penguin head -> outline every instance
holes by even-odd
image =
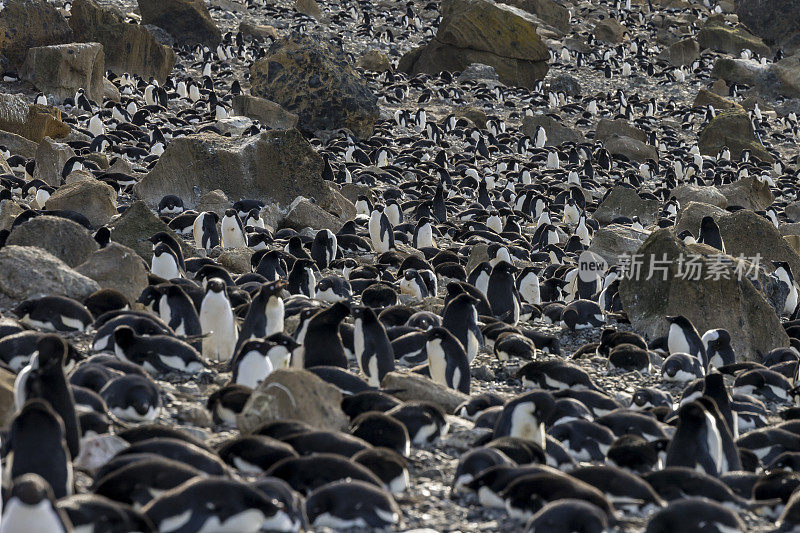
[[[27,506],[32,507],[38,506],[41,502],[48,501],[53,505],[54,497],[52,489],[48,483],[41,477],[37,474],[26,474],[14,479],[10,495],[9,502],[15,499]]]
[[[49,334],[40,338],[36,346],[38,354],[39,367],[43,371],[50,369],[63,369],[63,365],[67,354],[68,346],[66,341],[58,335]]]
[[[135,340],[137,335],[133,328],[125,325],[122,325],[115,328],[113,335],[114,335],[114,343],[124,349],[126,347],[131,345]]]
[[[284,288],[288,285],[287,281],[283,279],[280,279],[263,284],[261,290],[265,295],[270,296],[279,296]]]
[[[441,341],[452,337],[452,335],[446,328],[442,327],[433,327],[426,332],[428,341],[434,341],[438,340]]]
[[[666,316],[665,319],[671,324],[675,324],[683,330],[688,330],[690,331],[695,329],[693,325],[689,319],[682,315],[677,315],[673,316]]]
[[[207,281],[206,288],[206,293],[212,292],[216,294],[224,293],[226,285],[224,281],[219,278],[212,278]]]

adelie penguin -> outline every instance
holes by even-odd
[[[798,305],[798,289],[793,276],[790,265],[784,261],[772,261],[775,268],[774,275],[783,283],[788,287],[789,291],[781,314],[789,316],[793,315]]]
[[[724,243],[718,226],[713,217],[706,216],[702,219],[697,243],[702,243],[717,249],[724,254],[726,253]]]
[[[228,361],[233,357],[238,338],[238,330],[233,311],[227,296],[225,283],[217,278],[213,278],[208,281],[205,294],[200,309],[200,321],[204,337],[202,341],[202,352],[205,357],[218,361]]]
[[[227,209],[224,214],[221,221],[221,229],[220,229],[222,245],[223,248],[243,248],[247,246],[246,238],[242,221],[235,209]]]
[[[469,395],[470,387],[470,380],[469,361],[462,345],[455,336],[443,327],[434,327],[427,332],[426,350],[431,380]]]
[[[219,221],[219,216],[213,212],[201,212],[195,219],[193,225],[193,236],[195,244],[198,248],[202,248],[208,250],[220,245],[220,237],[217,228],[217,224]]]
[[[670,323],[667,342],[670,353],[687,353],[698,358],[703,368],[708,368],[709,361],[701,338],[694,326],[687,318],[681,315],[664,317]]]
[[[151,262],[151,274],[167,280],[183,277],[178,259],[170,247],[163,243],[158,243],[153,250],[153,256]]]
[[[387,252],[395,248],[395,243],[393,229],[388,217],[383,211],[380,206],[376,206],[371,213],[368,225],[369,233],[373,250],[378,254]]]
[[[442,326],[453,334],[461,343],[465,350],[469,364],[473,361],[483,343],[483,336],[478,323],[478,314],[476,306],[480,300],[466,293],[461,293],[448,302],[442,314]]]
[[[298,366],[307,368],[315,366],[336,366],[347,369],[348,364],[339,330],[339,325],[350,313],[349,307],[341,302],[337,302],[328,308],[318,312],[309,319],[302,339],[296,339],[303,344],[302,355],[302,361],[298,361]]]
[[[162,404],[159,390],[156,384],[147,377],[136,374],[129,374],[112,379],[100,392],[110,412],[116,417],[124,422],[141,423],[154,421],[159,415]]]
[[[73,299],[62,296],[45,296],[40,298],[36,298],[23,301],[14,309],[14,313],[19,317],[20,322],[37,329],[48,331],[75,332],[83,332],[93,321],[93,317],[83,305]]]
[[[285,311],[284,301],[281,295],[282,291],[288,284],[282,280],[262,284],[261,289],[251,302],[241,327],[236,344],[237,351],[243,343],[249,339],[266,337],[283,332]]]
[[[384,376],[394,369],[395,358],[393,349],[383,325],[378,319],[373,310],[368,307],[354,307],[351,313],[355,322],[355,326],[353,335],[355,356],[361,370],[367,377],[368,383],[374,387],[379,387]]]
[[[0,533],[19,533],[23,532],[40,533],[72,533],[72,526],[65,512],[57,507],[53,490],[45,479],[34,473],[27,473],[15,479],[5,506],[0,524]]]
[[[503,261],[493,267],[488,281],[487,290],[487,297],[489,301],[493,315],[497,318],[513,326],[519,322],[520,314],[520,305],[514,275],[517,269],[512,265]]]
[[[311,256],[316,263],[320,270],[328,268],[336,257],[338,247],[336,235],[328,229],[322,229],[317,232],[312,243],[311,252]]]
[[[735,353],[731,345],[731,337],[728,331],[724,329],[712,329],[703,334],[701,340],[705,349],[709,367],[717,368],[735,363],[736,359]]]

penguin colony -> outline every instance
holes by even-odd
[[[363,185],[354,217],[337,232],[267,228],[262,218],[263,198],[240,198],[225,212],[193,212],[176,195],[165,196],[156,210],[174,232],[151,234],[150,283],[135,303],[107,288],[81,302],[55,295],[27,300],[4,313],[0,328],[0,364],[16,375],[11,426],[3,432],[3,505],[0,532],[233,532],[374,529],[494,530],[544,532],[661,531],[800,531],[800,411],[797,385],[800,341],[797,288],[789,263],[777,262],[773,275],[790,293],[781,314],[792,344],[763,355],[760,363],[737,360],[731,342],[737,331],[698,331],[685,316],[670,316],[667,336],[648,340],[631,331],[618,295],[619,271],[612,267],[595,283],[579,283],[575,263],[599,227],[591,215],[612,186],[626,186],[663,205],[658,222],[647,229],[634,217],[614,221],[641,230],[673,226],[681,207],[670,193],[679,184],[718,186],[752,175],[768,185],[777,200],[761,215],[775,224],[792,220],[783,209],[797,197],[798,156],[783,149],[798,138],[797,117],[751,111],[754,129],[776,158],[774,166],[726,149],[711,157],[699,155],[695,134],[717,111],[685,103],[689,92],[709,83],[714,51],[677,70],[659,59],[653,5],[595,1],[570,4],[573,21],[601,13],[619,20],[629,33],[623,45],[605,45],[576,30],[590,51],[551,46],[551,74],[572,74],[598,90],[583,98],[541,85],[530,91],[444,73],[438,76],[364,72],[385,113],[371,138],[359,141],[344,131],[311,142],[326,159],[325,180]],[[128,161],[139,170],[151,169],[172,139],[199,131],[216,131],[215,120],[231,115],[230,97],[247,89],[245,70],[269,45],[232,29],[218,48],[176,47],[178,66],[164,85],[109,71],[122,101],[92,102],[81,91],[61,104],[66,121],[92,140],[69,142],[78,155],[65,164],[62,175],[84,168],[116,189],[124,213],[135,176],[100,170],[89,156],[95,151]],[[341,391],[348,431],[321,430],[301,420],[278,420],[244,434],[236,422],[253,390],[279,368],[305,368]],[[336,32],[330,35],[356,58],[364,43],[388,51],[391,60],[434,33],[440,19],[438,3],[320,2]],[[625,118],[648,132],[660,158],[640,164],[608,153],[600,142],[550,144],[544,127],[528,138],[518,128],[523,117],[539,112],[589,133],[600,118]],[[0,197],[26,204],[14,227],[40,215],[54,188],[31,179],[36,163],[1,147],[12,174],[2,175]],[[381,386],[391,371],[422,375],[464,401],[449,413],[440,402],[401,400],[404,391]],[[316,22],[281,5],[248,0],[242,9],[254,20],[314,32]],[[217,263],[215,250],[244,247],[252,249],[251,272],[236,275]],[[187,392],[207,410],[205,430],[185,426],[176,398]],[[718,228],[709,216],[681,238],[726,250]],[[721,7],[707,3],[683,9],[693,31]],[[104,247],[111,233],[74,212],[45,212],[82,223]],[[489,120],[477,124],[450,111],[463,103],[484,109]],[[212,15],[224,29],[244,14],[211,6]],[[434,527],[428,513],[446,513]],[[244,135],[263,130],[257,122]]]

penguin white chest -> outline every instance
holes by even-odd
[[[446,357],[441,345],[441,340],[437,339],[434,339],[427,342],[426,347],[428,357],[429,369],[432,380],[440,384],[446,385]]]
[[[201,305],[200,321],[203,333],[207,335],[202,342],[203,355],[219,361],[226,361],[232,358],[237,338],[237,330],[232,310],[224,293],[208,292]]]
[[[284,327],[284,322],[285,306],[282,298],[273,296],[269,298],[266,307],[266,316],[267,320],[266,335],[267,336],[282,332]]]
[[[691,353],[690,348],[683,330],[676,324],[671,324],[669,329],[668,338],[668,349],[670,354],[677,353]]]
[[[262,381],[267,378],[273,370],[273,365],[269,358],[262,354],[256,351],[251,351],[244,355],[239,364],[236,383],[254,388]]]
[[[44,500],[34,505],[28,505],[13,497],[4,510],[0,529],[0,533],[12,533],[20,531],[45,531],[51,533],[65,532],[64,525],[48,500]]]
[[[168,253],[163,253],[157,256],[153,255],[151,266],[151,273],[164,279],[168,280],[180,277],[180,272],[174,257]]]
[[[530,403],[523,403],[516,407],[512,415],[510,436],[532,441],[537,442],[544,450],[545,446],[545,436],[543,423],[539,422],[532,413],[534,405]]]

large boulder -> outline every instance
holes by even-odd
[[[609,265],[619,264],[621,257],[630,255],[635,253],[649,235],[649,232],[636,230],[631,227],[617,224],[611,224],[601,228],[593,235],[590,245],[588,249],[602,257]]]
[[[135,195],[154,207],[164,195],[173,194],[180,196],[188,208],[194,208],[203,194],[219,188],[232,200],[255,198],[278,203],[287,206],[298,196],[313,197],[320,206],[327,209],[333,206],[336,196],[330,186],[322,179],[323,159],[297,130],[275,131],[244,138],[230,138],[211,133],[201,133],[173,140],[152,170],[134,188]]]
[[[53,216],[38,216],[14,228],[7,239],[7,245],[32,246],[45,250],[73,268],[87,260],[90,255],[100,247],[86,228],[75,222],[65,218]]]
[[[565,142],[573,142],[577,144],[583,143],[586,139],[579,130],[566,126],[548,115],[535,115],[531,116],[526,116],[523,120],[521,128],[522,133],[534,140],[538,126],[543,127],[547,136],[546,146],[558,146]]]
[[[684,315],[702,332],[715,328],[724,328],[732,333],[732,345],[739,361],[760,361],[762,356],[774,348],[789,345],[789,340],[774,309],[746,275],[739,276],[732,263],[724,263],[717,251],[702,245],[685,246],[675,235],[673,230],[666,228],[654,232],[637,252],[644,261],[643,274],[636,279],[625,276],[620,283],[620,298],[634,330],[652,340],[667,333],[669,325],[665,317],[671,315]],[[697,254],[697,260],[700,264],[700,280],[687,273],[686,260],[693,254]],[[651,258],[656,258],[666,271],[658,271],[648,280],[647,272]],[[717,279],[708,274],[722,262],[724,273]],[[747,273],[747,267],[742,267],[739,271]]]
[[[615,19],[611,18],[607,18],[597,22],[594,29],[594,36],[599,41],[612,44],[617,44],[622,42],[627,31],[625,27]]]
[[[795,50],[800,49],[800,4],[795,0],[736,0],[735,9],[740,21],[745,24],[754,33],[763,39],[765,43],[771,46],[781,47],[787,50]]]
[[[447,413],[453,414],[458,406],[464,402],[469,400],[469,396],[456,390],[434,382],[426,376],[414,373],[405,373],[393,371],[386,374],[381,383],[381,388],[385,390],[391,390],[393,395],[403,401],[418,401],[429,402],[439,406]]]
[[[693,103],[694,108],[711,106],[716,110],[732,109],[736,108],[740,110],[741,106],[739,104],[731,100],[706,89],[701,88],[698,92]]]
[[[517,8],[484,0],[444,0],[442,4],[442,18],[436,36],[425,46],[412,50],[401,58],[398,69],[413,75],[420,73],[437,74],[442,71],[462,71],[471,63],[480,63],[492,66],[503,83],[530,88],[547,74],[549,54],[546,46],[537,33],[535,20],[527,13]]]
[[[24,65],[20,69],[21,76],[31,82],[37,89],[45,94],[54,96],[59,102],[69,97],[73,97],[78,89],[83,88],[88,98],[99,102],[103,100],[105,65],[103,44],[93,43],[75,43],[29,48]]]
[[[700,48],[698,42],[692,38],[686,38],[672,44],[661,53],[660,58],[667,60],[673,66],[678,67],[691,65],[694,61],[700,57]]]
[[[745,149],[750,150],[752,156],[766,162],[773,162],[774,158],[757,140],[749,117],[743,110],[734,109],[720,112],[703,129],[699,134],[698,145],[701,153],[705,155],[716,155],[725,145],[729,148],[733,159],[738,160],[741,153]]]
[[[307,199],[299,196],[289,207],[288,212],[281,222],[282,226],[291,228],[297,230],[301,230],[305,228],[320,229],[328,229],[336,233],[341,229],[345,221],[323,209],[316,204]]]
[[[19,155],[26,158],[31,158],[35,156],[37,149],[37,144],[34,142],[18,134],[0,130],[0,145],[4,146],[9,150],[12,155]],[[38,164],[38,157],[37,159],[37,166]]]
[[[187,44],[192,45],[200,43],[210,46],[217,46],[221,41],[221,32],[211,17],[207,6],[204,0],[138,0],[139,10],[142,17],[142,24],[158,26],[164,30],[180,44]]]
[[[67,144],[54,141],[46,136],[39,144],[36,150],[35,155],[36,164],[33,176],[36,179],[41,179],[50,186],[57,187],[62,183],[62,173],[68,160],[76,155],[72,147]]]
[[[737,257],[741,255],[747,258],[758,256],[767,270],[772,271],[773,269],[771,261],[784,261],[790,264],[792,272],[800,272],[800,257],[785,240],[778,229],[770,222],[753,211],[745,209],[720,217],[716,220],[728,254]]]
[[[637,216],[644,227],[656,221],[660,205],[658,201],[654,199],[641,198],[634,188],[623,186],[615,186],[602,201],[593,214],[593,218],[601,224],[609,224],[616,218],[625,217],[632,218]]]
[[[43,0],[5,0],[3,9],[0,13],[0,54],[9,60],[12,65],[17,66],[21,65],[25,59],[28,50],[32,47],[66,43],[72,41],[72,32],[67,22],[61,14],[54,3]]]
[[[604,141],[614,135],[628,137],[643,142],[647,141],[648,137],[646,132],[632,125],[626,119],[617,119],[613,120],[607,119],[601,119],[598,123],[596,128],[595,137],[598,140]]]
[[[81,264],[74,269],[78,272],[94,280],[103,288],[114,289],[119,291],[127,297],[129,301],[133,302],[139,297],[148,284],[148,272],[142,259],[134,250],[115,242],[110,242],[107,246],[93,253]]]
[[[723,209],[727,207],[728,202],[724,194],[717,188],[713,186],[700,186],[685,184],[677,187],[672,190],[670,194],[678,201],[681,206],[686,206],[691,202],[699,202],[716,206]]]
[[[8,245],[0,249],[0,294],[13,301],[20,301],[31,298],[48,295],[61,295],[80,300],[100,289],[99,285],[93,280],[76,272],[63,262],[43,249],[31,246]]]
[[[699,235],[699,231],[702,220],[705,216],[710,216],[716,220],[728,214],[728,211],[718,206],[698,201],[690,201],[685,204],[681,204],[681,209],[678,214],[676,222],[675,230],[677,234],[688,230],[696,239]]]
[[[770,66],[768,71],[769,75],[762,81],[760,89],[766,89],[764,92],[776,94],[788,98],[796,98],[800,97],[800,53],[793,56],[786,57]]]
[[[563,33],[569,33],[570,29],[570,13],[567,8],[553,0],[507,0],[505,3],[523,10],[534,15],[548,25],[549,25]]]
[[[61,121],[61,112],[57,108],[45,105],[29,104],[23,96],[9,94],[0,94],[0,129],[9,132],[19,135],[31,141],[38,143],[46,137],[57,138],[64,138],[70,133],[71,129],[68,125]]]
[[[637,139],[622,135],[612,134],[603,142],[604,146],[611,155],[622,156],[630,160],[641,162],[651,159],[658,160],[658,151],[655,147]]]
[[[109,185],[96,179],[88,179],[65,184],[57,189],[46,202],[45,209],[58,210],[68,210],[80,213],[87,217],[94,227],[98,227],[107,223],[111,218],[117,214],[116,201],[116,191]]]
[[[243,433],[250,433],[265,423],[283,420],[296,420],[305,422],[319,429],[339,431],[348,428],[349,420],[340,407],[342,396],[340,390],[307,370],[289,368],[275,370],[252,392],[237,420],[238,429]]]
[[[720,57],[715,61],[711,76],[729,83],[746,84],[754,84],[764,76],[768,69],[762,65],[758,61],[751,59]]]
[[[353,68],[340,46],[311,36],[295,33],[273,43],[264,58],[251,65],[251,94],[271,100],[299,117],[298,127],[304,131],[312,133],[318,130],[331,130],[347,128],[360,137],[369,137],[379,116],[377,97],[367,85],[364,77]]]
[[[771,56],[770,48],[759,38],[753,35],[742,28],[734,28],[726,24],[718,19],[714,18],[709,20],[697,35],[697,40],[701,48],[720,51],[738,56],[742,50],[747,49],[761,56]]]
[[[132,249],[143,258],[149,262],[153,254],[153,245],[148,239],[156,233],[165,232],[178,242],[185,257],[194,256],[194,249],[168,227],[166,223],[153,213],[143,201],[136,201],[119,217],[113,220],[109,225],[111,232],[111,240]]]
[[[112,8],[99,7],[93,0],[75,0],[72,5],[71,15],[69,23],[78,42],[100,42],[104,47],[106,67],[119,73],[124,72],[137,75],[144,79],[152,77],[163,83],[176,63],[176,55],[172,48],[161,44],[144,25],[126,22],[123,14]]]
[[[772,204],[774,200],[774,196],[766,182],[752,176],[739,179],[729,184],[722,185],[719,190],[725,196],[728,206],[737,206],[756,211],[764,210]]]
[[[297,127],[298,121],[298,116],[284,109],[275,102],[254,96],[248,95],[235,95],[232,100],[232,106],[234,113],[238,116],[243,116],[258,121],[263,125],[273,129],[283,130],[290,129]]]

